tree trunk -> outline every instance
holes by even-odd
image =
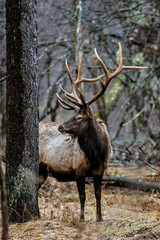
[[[8,202],[10,213],[9,222],[24,222],[33,218],[37,218],[39,213],[38,208],[38,173],[39,169],[38,154],[38,92],[37,69],[37,44],[36,9],[36,1],[34,0],[29,1],[21,0],[6,0],[6,19],[7,51],[7,93],[6,108],[7,126],[6,135],[7,142],[6,151],[6,182]]]
[[[8,238],[8,211],[7,204],[6,189],[4,176],[1,164],[1,158],[0,160],[0,180],[1,196],[1,203],[2,219],[2,238],[0,239],[5,240],[9,239]]]
[[[79,60],[82,53],[82,1],[80,0],[73,0],[73,5],[74,21],[74,39],[75,55],[75,68],[76,76],[77,78],[78,70]]]
[[[5,145],[6,129],[6,107],[5,109],[6,104],[6,100],[5,96],[6,92],[6,86],[5,81],[1,81],[3,82],[0,82],[0,146],[2,149]],[[1,70],[0,72],[0,76],[5,77],[5,75]]]

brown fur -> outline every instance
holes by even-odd
[[[97,207],[97,220],[102,221],[101,210],[101,183],[104,171],[107,169],[108,162],[112,154],[112,149],[107,128],[103,121],[95,118],[89,106],[85,105],[77,110],[76,109],[76,114],[61,125],[51,122],[47,123],[42,121],[39,125],[39,151],[40,173],[40,186],[45,180],[49,173],[58,180],[65,181],[76,180],[81,204],[81,210],[80,219],[84,219],[85,190],[85,176],[94,176],[94,184]]]
[[[73,136],[73,135],[67,133],[63,134],[57,130],[59,125],[58,123],[50,122],[41,122],[39,125],[39,162],[45,164],[50,167],[53,171],[62,173],[65,172],[71,172],[75,170],[76,174],[83,172],[88,172],[90,167],[90,163],[87,158],[85,154],[80,147],[78,143],[78,138]],[[107,157],[104,162],[104,167],[105,171],[107,169],[108,161],[112,154],[112,150],[110,142],[109,141],[110,148],[110,152],[109,152]],[[109,139],[109,137],[106,125],[104,123],[102,120],[98,119],[98,121],[100,124],[103,130],[107,135]],[[97,169],[93,171],[95,176],[96,171],[98,173],[102,169]]]

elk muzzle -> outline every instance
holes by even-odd
[[[63,132],[63,127],[64,126],[60,125],[59,124],[58,131]]]

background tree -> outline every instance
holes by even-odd
[[[73,0],[73,6],[74,22],[74,48],[75,46],[74,55],[75,67],[76,77],[78,73],[78,71],[79,59],[82,53],[82,22],[82,1],[80,0]]]
[[[12,222],[24,222],[36,217],[38,217],[38,170],[39,166],[38,157],[38,91],[37,68],[37,41],[36,18],[36,1],[14,0],[16,1],[6,0],[6,13],[7,57],[7,85],[6,105],[7,117],[7,129],[6,136],[7,140],[6,151],[6,180],[8,203],[10,211],[9,216],[9,220]]]

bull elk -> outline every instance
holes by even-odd
[[[91,79],[83,78],[81,75],[81,57],[80,59],[77,79],[74,81],[71,74],[66,60],[66,66],[72,88],[72,93],[67,93],[61,86],[61,89],[68,101],[64,100],[57,94],[58,100],[62,107],[67,110],[75,110],[75,115],[60,125],[58,123],[50,122],[41,122],[39,126],[39,159],[40,163],[39,172],[40,176],[39,180],[41,185],[47,177],[48,173],[59,181],[67,181],[74,180],[76,181],[79,194],[81,210],[79,219],[84,220],[85,188],[85,176],[92,176],[94,180],[94,185],[97,209],[96,216],[97,214],[97,221],[102,221],[101,208],[101,183],[104,171],[107,167],[108,162],[112,154],[112,148],[107,128],[103,121],[95,118],[90,107],[91,104],[103,95],[110,81],[120,73],[124,69],[139,69],[144,67],[128,66],[124,66],[122,60],[122,54],[121,45],[119,42],[119,65],[117,69],[114,73],[110,73],[104,63],[95,50],[96,57],[103,69],[104,73],[96,78]],[[91,83],[100,80],[101,88],[97,94],[87,101],[85,99],[81,91],[78,87],[80,83],[85,82]],[[104,82],[102,79],[105,78]]]

